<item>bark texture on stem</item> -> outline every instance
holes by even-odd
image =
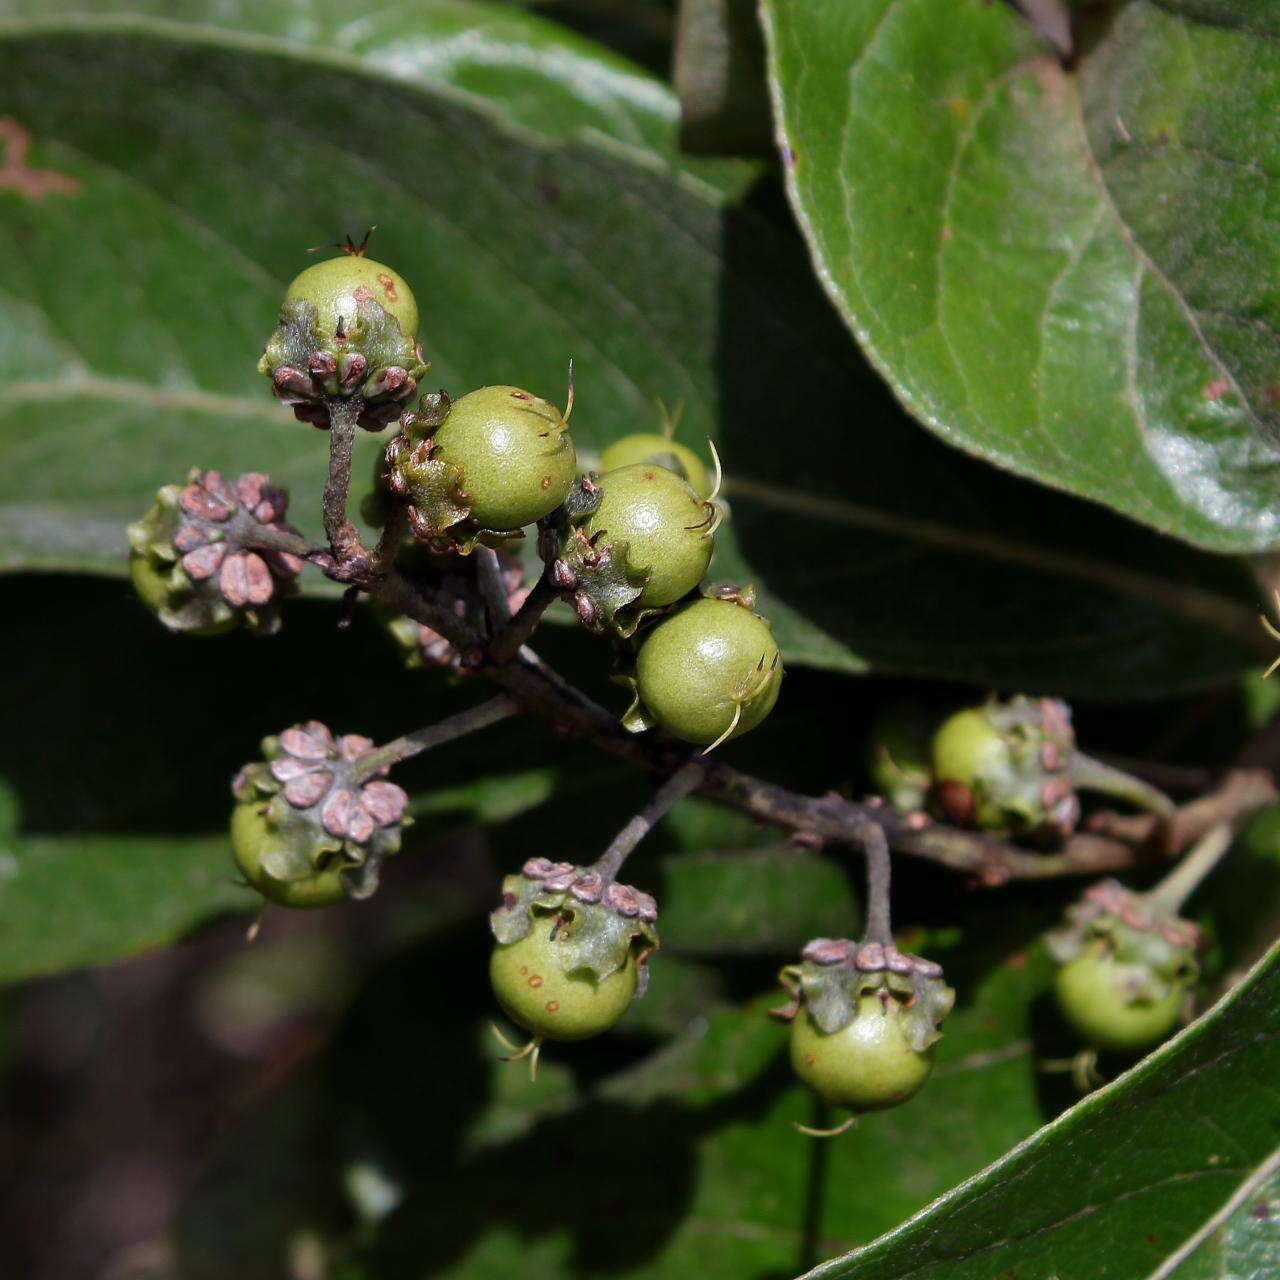
[[[1272,768],[1280,766],[1280,719],[1261,747],[1241,759],[1248,766],[1230,771],[1213,791],[1177,808],[1168,821],[1153,814],[1121,817],[1104,814],[1095,831],[1076,833],[1053,853],[1037,853],[980,832],[933,823],[922,813],[899,813],[877,798],[859,803],[835,795],[806,796],[744,773],[721,761],[702,761],[697,793],[748,812],[759,820],[823,842],[862,845],[870,826],[879,829],[894,852],[930,861],[972,878],[976,884],[990,888],[1014,880],[1034,880],[1113,873],[1178,855],[1218,823],[1239,821],[1277,798]],[[562,678],[524,646],[557,590],[544,574],[521,609],[494,641],[481,673],[506,691],[524,711],[547,720],[557,732],[590,741],[595,747],[660,776],[668,777],[696,758],[693,748],[656,732],[633,736],[612,714]],[[329,552],[304,539],[265,532],[259,543],[266,549],[289,550],[316,564],[332,579],[359,587],[416,621],[434,629],[463,654],[483,654],[486,638],[444,603],[392,565],[380,570],[351,526],[352,539]]]

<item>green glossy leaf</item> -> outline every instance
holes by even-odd
[[[846,869],[833,859],[819,857],[785,846],[747,852],[717,851],[682,854],[665,859],[662,865],[661,932],[665,945],[688,954],[763,953],[784,956],[797,951],[812,936],[847,936],[857,928],[858,908]]]
[[[772,83],[791,195],[824,283],[853,332],[909,410],[947,442],[1024,475],[1098,501],[1201,546],[1226,550],[1276,545],[1280,419],[1280,294],[1276,293],[1280,215],[1273,187],[1280,157],[1277,101],[1280,67],[1274,8],[1263,1],[1132,0],[1080,27],[1077,66],[1066,72],[1012,5],[958,0],[765,0]]]
[[[122,523],[193,462],[232,471],[263,468],[293,491],[296,521],[315,533],[325,438],[273,403],[253,365],[288,276],[306,261],[302,248],[378,222],[377,252],[400,267],[419,292],[433,386],[510,380],[558,396],[568,355],[577,357],[576,436],[587,460],[619,434],[653,422],[652,395],[686,401],[681,436],[694,445],[713,435],[726,462],[733,518],[719,545],[716,575],[757,582],[789,661],[853,672],[871,665],[1069,692],[1134,693],[1213,683],[1262,655],[1251,582],[1238,566],[1177,548],[1122,521],[962,460],[913,427],[860,360],[821,295],[771,182],[741,192],[749,170],[708,170],[672,160],[676,108],[667,94],[667,141],[621,141],[578,101],[589,88],[608,99],[612,76],[585,77],[581,40],[563,55],[545,23],[528,36],[538,51],[526,77],[468,70],[466,94],[433,70],[390,75],[375,46],[340,53],[300,38],[281,10],[231,7],[224,28],[186,7],[184,22],[107,11],[95,17],[0,18],[0,108],[31,133],[28,166],[61,177],[64,190],[1,189],[0,348],[0,565],[121,571]],[[462,10],[428,5],[396,12],[395,40],[454,39]],[[364,436],[357,460],[357,498],[381,442]],[[625,103],[668,92],[627,82]]]
[[[1162,1280],[1176,1276],[1178,1280],[1261,1280],[1280,1272],[1280,1152],[1279,1148],[1242,1182],[1236,1193],[1220,1212],[1208,1220],[1183,1248],[1153,1273],[1151,1280]]]
[[[173,942],[219,913],[257,909],[257,894],[237,883],[225,838],[33,837],[0,837],[0,983],[119,958]]]
[[[1280,1137],[1280,1119],[1271,1082],[1280,1063],[1280,948],[1273,948],[1237,989],[1200,1020],[1106,1088],[1090,1096],[976,1178],[938,1200],[927,1211],[865,1249],[817,1268],[814,1280],[988,1280],[994,1274],[1111,1280],[1144,1280],[1157,1275],[1204,1223],[1212,1221],[1273,1153]]]

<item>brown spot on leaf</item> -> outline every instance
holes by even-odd
[[[1267,384],[1264,388],[1261,394],[1261,398],[1264,404],[1268,407],[1273,407],[1280,399],[1280,384],[1273,382]]]
[[[1202,394],[1206,400],[1215,401],[1219,399],[1226,393],[1230,386],[1229,378],[1219,377],[1206,384],[1202,390]]]
[[[36,169],[28,163],[27,157],[32,135],[12,117],[0,115],[0,141],[4,148],[4,160],[0,167],[0,189],[13,189],[31,200],[41,200],[49,194],[71,195],[80,191],[81,183],[71,176],[51,169]]]

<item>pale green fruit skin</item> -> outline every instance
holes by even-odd
[[[636,958],[630,953],[624,966],[598,983],[589,973],[564,974],[557,956],[557,943],[550,940],[550,919],[537,918],[530,933],[515,942],[497,945],[491,954],[490,975],[493,991],[506,1014],[529,1032],[554,1041],[576,1041],[599,1035],[617,1022],[636,994],[638,979]]]
[[[627,542],[627,563],[637,572],[648,570],[649,576],[635,605],[656,608],[674,603],[692,591],[704,577],[711,559],[714,539],[708,535],[709,511],[690,486],[671,470],[649,463],[639,463],[610,472],[600,479],[601,501],[583,527],[590,538],[599,535],[608,542]]]
[[[959,782],[976,791],[974,821],[981,828],[999,828],[1006,824],[1008,816],[1000,806],[987,802],[977,792],[983,777],[999,778],[1009,772],[1008,749],[998,731],[990,724],[982,708],[970,708],[955,713],[942,724],[934,736],[932,746],[933,773],[935,780]]]
[[[1143,1050],[1165,1039],[1181,1022],[1186,988],[1172,983],[1168,994],[1155,1001],[1131,1001],[1123,986],[1119,968],[1104,944],[1096,941],[1058,970],[1055,979],[1055,995],[1063,1016],[1090,1046],[1127,1054]]]
[[[131,552],[129,559],[130,578],[136,593],[144,604],[152,613],[157,614],[174,604],[172,592],[166,579],[145,556],[137,552]],[[196,636],[217,636],[233,630],[238,624],[238,619],[233,615],[221,621],[211,623],[207,626],[185,629],[182,634]]]
[[[260,802],[238,802],[233,809],[230,829],[234,861],[249,883],[271,902],[291,908],[312,909],[335,905],[348,899],[348,895],[343,884],[337,859],[330,868],[317,872],[303,880],[281,881],[268,876],[262,868],[262,858],[272,845],[283,843],[279,836],[270,830],[261,811],[263,806]]]
[[[783,673],[778,648],[766,621],[733,601],[700,598],[658,624],[643,642],[636,660],[636,686],[644,707],[665,730],[686,741],[707,746],[725,734],[734,718],[734,693],[750,684],[760,662],[767,671],[777,658],[776,670],[744,704],[733,738],[744,734],[766,719],[777,700]]]
[[[461,470],[461,486],[471,499],[471,517],[483,528],[501,531],[522,529],[554,511],[564,500],[578,472],[574,443],[555,406],[518,388],[500,385],[480,388],[455,401],[433,437],[439,456]]]
[[[636,433],[619,439],[607,447],[601,455],[600,468],[605,475],[617,469],[640,463],[654,464],[670,468],[670,460],[674,459],[678,465],[676,473],[684,479],[700,499],[708,499],[711,491],[711,480],[705,464],[691,448],[657,433]]]
[[[829,1105],[861,1113],[899,1105],[917,1093],[930,1075],[933,1063],[933,1050],[916,1051],[907,1043],[895,1004],[884,1005],[875,993],[862,996],[857,1015],[844,1028],[829,1034],[819,1029],[805,1010],[800,1010],[792,1024],[790,1047],[792,1067],[797,1077]]]
[[[316,308],[316,328],[319,336],[327,340],[335,335],[341,318],[344,333],[350,335],[356,322],[359,302],[364,295],[376,302],[397,321],[404,336],[411,340],[416,337],[419,324],[419,312],[413,293],[400,275],[382,263],[361,256],[345,255],[318,262],[301,272],[288,287],[284,301],[303,300]]]

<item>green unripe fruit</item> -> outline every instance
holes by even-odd
[[[933,1065],[933,1047],[918,1052],[908,1044],[898,1002],[891,996],[869,991],[859,998],[856,1015],[843,1027],[833,1033],[824,1033],[804,1010],[792,1022],[790,1048],[792,1067],[801,1081],[831,1106],[861,1112],[892,1107],[915,1095],[927,1080]]]
[[[1189,983],[1165,983],[1160,994],[1148,989],[1150,980],[1144,976],[1143,989],[1134,992],[1133,967],[1118,960],[1105,940],[1096,939],[1056,972],[1055,993],[1061,1012],[1087,1043],[1100,1049],[1131,1053],[1142,1050],[1166,1038],[1180,1022]]]
[[[623,966],[599,981],[586,969],[565,974],[561,954],[572,944],[568,930],[563,929],[552,939],[552,920],[544,916],[536,919],[533,929],[521,939],[494,947],[489,972],[495,995],[509,1017],[532,1034],[556,1041],[574,1041],[590,1038],[612,1027],[627,1009],[637,990],[638,978],[635,953],[629,953]]]
[[[988,799],[980,785],[983,779],[1007,772],[1007,749],[1001,734],[990,722],[982,708],[971,708],[955,713],[944,722],[935,735],[932,746],[933,773],[938,779],[961,783],[974,791],[974,824],[983,828],[998,828],[1004,823],[1005,815],[1000,805]]]
[[[402,277],[388,266],[357,254],[344,254],[338,257],[316,263],[300,273],[289,285],[284,302],[301,301],[315,307],[316,332],[327,340],[340,331],[349,338],[355,335],[360,302],[373,301],[396,320],[404,337],[411,340],[416,337],[419,323],[419,311],[413,293]]]
[[[262,803],[241,801],[234,806],[230,828],[234,861],[249,883],[271,902],[287,907],[305,909],[331,906],[346,900],[350,895],[344,886],[341,874],[342,860],[335,856],[330,866],[299,879],[282,880],[269,876],[262,864],[273,850],[287,846],[287,839],[269,827]]]
[[[173,582],[174,572],[172,566],[167,566],[167,572],[161,572],[146,554],[132,551],[129,558],[129,569],[131,581],[138,596],[151,612],[158,614],[173,607],[176,601],[180,602],[185,594],[182,590],[176,590]],[[206,637],[220,635],[235,629],[240,621],[235,614],[230,615],[202,626],[187,627],[185,634]]]
[[[708,499],[711,493],[711,480],[705,465],[695,452],[687,446],[658,433],[635,433],[615,441],[602,452],[599,469],[606,475],[617,469],[641,463],[661,466],[673,472],[687,482],[699,499]]]
[[[692,743],[707,745],[746,733],[765,719],[776,704],[783,673],[780,654],[767,622],[745,606],[731,600],[704,598],[689,604],[656,626],[640,647],[635,674],[638,700],[655,722],[675,736]]]
[[[433,431],[433,455],[456,468],[470,504],[469,515],[482,528],[500,531],[518,530],[552,513],[564,500],[577,473],[576,452],[564,418],[553,404],[516,387],[489,385],[453,401],[443,422]]]
[[[679,476],[664,467],[646,462],[614,470],[599,480],[600,503],[582,527],[590,539],[627,544],[627,562],[632,571],[649,575],[634,606],[655,609],[676,602],[696,587],[708,569],[713,549],[714,510]]]

